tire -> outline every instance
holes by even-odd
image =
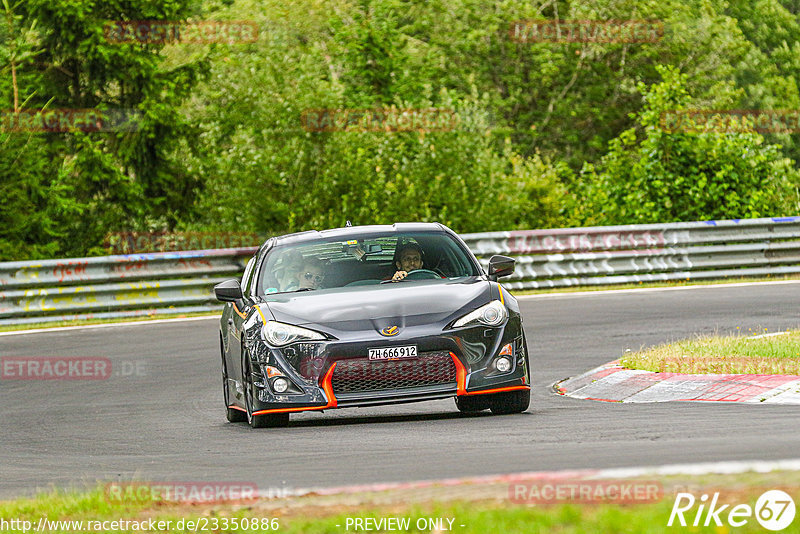
[[[492,413],[498,415],[520,413],[528,409],[530,402],[530,389],[519,390],[502,393],[493,394],[488,400]]]
[[[226,411],[226,418],[228,422],[234,423],[247,421],[247,415],[242,411],[231,408],[230,407],[228,387],[228,376],[226,362],[224,352],[222,345],[222,340],[220,340],[222,356],[222,369],[223,391],[223,395]]]
[[[479,395],[477,396],[456,396],[455,399],[456,406],[461,413],[476,413],[490,408],[489,403],[487,399]]]
[[[247,416],[245,412],[231,408],[226,408],[226,418],[228,422],[234,423],[247,422]]]
[[[250,425],[253,428],[279,428],[288,426],[289,420],[289,413],[276,413],[272,414],[264,414],[255,416],[251,416]]]
[[[249,358],[243,350],[242,357],[243,361],[242,365],[244,381],[243,385],[246,409],[246,420],[252,428],[287,427],[290,417],[289,413],[277,413],[253,415],[253,405],[252,401],[254,388],[252,375]]]

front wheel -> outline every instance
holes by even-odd
[[[492,394],[487,400],[492,413],[498,415],[520,413],[528,409],[530,402],[530,388],[523,390],[518,390],[502,393]]]
[[[255,387],[253,383],[253,376],[251,368],[250,359],[243,350],[243,363],[242,363],[244,387],[244,393],[246,409],[246,417],[247,421],[252,428],[287,427],[290,418],[288,412],[253,415],[253,400],[255,391]]]
[[[231,405],[229,397],[228,382],[228,375],[225,354],[222,345],[222,340],[220,340],[222,356],[222,370],[223,392],[223,397],[226,409],[226,420],[233,423],[247,421],[247,417],[244,412],[230,407]]]
[[[490,407],[487,399],[483,398],[479,395],[477,396],[455,396],[455,402],[458,410],[463,413],[476,413],[487,409]]]

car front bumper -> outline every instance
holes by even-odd
[[[389,338],[365,331],[352,339],[296,343],[280,349],[267,347],[260,339],[253,342],[249,350],[256,389],[253,410],[254,415],[272,413],[330,409],[342,407],[371,406],[439,399],[459,395],[479,395],[530,388],[528,352],[519,317],[513,315],[502,327],[473,327],[450,330],[434,335],[425,335],[421,332],[407,331],[401,336]],[[370,361],[367,357],[368,348],[416,345],[418,357]],[[512,363],[511,370],[501,373],[494,366],[496,359],[504,350]],[[276,393],[272,384],[279,376],[290,381],[290,389],[283,393]]]

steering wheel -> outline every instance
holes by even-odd
[[[412,280],[435,279],[440,279],[441,277],[439,274],[431,270],[425,269],[418,269],[408,272],[404,280]]]
[[[426,269],[416,269],[407,273],[406,277],[398,281],[411,280],[434,279],[439,279],[443,277],[434,271]],[[389,279],[381,282],[380,284],[395,283],[396,281]]]

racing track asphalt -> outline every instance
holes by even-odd
[[[451,400],[293,415],[289,428],[257,430],[225,422],[221,394],[216,319],[171,323],[87,329],[0,337],[0,356],[97,356],[110,358],[117,370],[129,371],[138,363],[141,376],[116,376],[100,381],[0,381],[0,498],[10,498],[54,485],[83,487],[99,480],[224,481],[257,483],[259,489],[324,487],[379,482],[420,480],[526,471],[654,465],[708,461],[800,458],[800,407],[708,403],[620,404],[577,400],[554,395],[550,384],[619,357],[624,350],[699,334],[767,329],[771,332],[800,326],[800,283],[733,287],[711,286],[688,290],[547,296],[520,300],[533,364],[532,408],[526,413],[512,416],[460,415]]]

